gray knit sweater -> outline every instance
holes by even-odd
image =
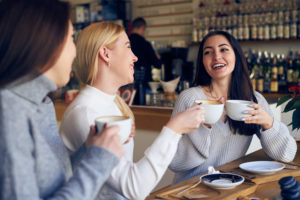
[[[179,143],[177,152],[169,168],[176,173],[175,182],[177,183],[205,172],[209,166],[217,167],[220,166],[244,156],[249,146],[253,136],[246,136],[237,134],[233,134],[229,127],[228,121],[225,123],[220,120],[209,128],[203,125],[202,125],[195,131],[187,135],[184,135]],[[264,131],[260,131],[257,135],[260,139],[264,152],[270,157],[276,160],[286,161],[287,162],[293,160],[297,150],[297,146],[295,140],[290,134],[286,125],[275,119],[274,120],[273,127]],[[201,87],[194,87],[186,90],[181,93],[176,103],[173,113],[173,115],[184,110],[193,105],[196,99],[207,99]],[[273,116],[271,112],[268,104],[264,97],[255,91],[255,94],[259,104],[269,113]]]
[[[13,199],[31,200],[46,199],[55,199],[90,200],[94,198],[105,181],[108,177],[113,167],[118,163],[118,159],[111,153],[99,147],[93,146],[87,150],[73,176],[70,166],[70,160],[63,144],[59,137],[53,103],[46,95],[51,91],[56,90],[56,85],[44,76],[42,74],[33,80],[24,82],[22,78],[23,83],[14,83],[5,88],[0,90],[0,200]]]

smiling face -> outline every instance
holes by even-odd
[[[236,58],[234,51],[231,45],[225,36],[221,35],[215,35],[210,37],[209,37],[204,44],[203,49],[203,63],[205,68],[207,72],[213,80],[218,80],[226,78],[230,78],[235,66]]]
[[[73,27],[71,23],[70,21],[67,35],[61,53],[58,58],[56,62],[50,69],[45,72],[44,71],[44,75],[54,82],[58,87],[61,87],[67,84],[70,78],[70,73],[72,69],[72,64],[74,59],[76,55],[76,48],[73,39]]]
[[[114,48],[110,50],[111,56],[110,61],[110,65],[111,71],[113,74],[114,80],[118,83],[120,87],[127,84],[132,83],[133,83],[134,79],[134,63],[138,60],[136,56],[132,53],[130,42],[126,33],[122,32],[120,36],[117,40],[114,45]]]

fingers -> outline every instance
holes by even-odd
[[[217,101],[223,104],[224,104],[226,100],[225,97],[221,96],[223,97],[220,97]]]
[[[131,133],[128,138],[124,143],[125,144],[129,143],[132,137],[133,139],[135,135],[134,133]]]
[[[200,104],[196,104],[187,109],[189,111],[196,110],[200,110],[204,108],[201,106],[201,102]]]

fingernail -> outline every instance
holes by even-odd
[[[203,103],[201,102],[196,105],[201,105]]]
[[[242,122],[243,121],[247,120],[245,118],[241,118]]]
[[[107,127],[107,123],[106,122],[103,126],[105,129]]]
[[[248,111],[243,111],[242,114],[248,114]]]
[[[251,104],[246,105],[249,107],[253,107],[253,105]]]

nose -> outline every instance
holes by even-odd
[[[217,51],[215,51],[214,56],[214,60],[217,60],[221,58],[221,53]]]
[[[135,54],[133,54],[133,62],[137,62],[138,61],[138,57],[135,56]]]

